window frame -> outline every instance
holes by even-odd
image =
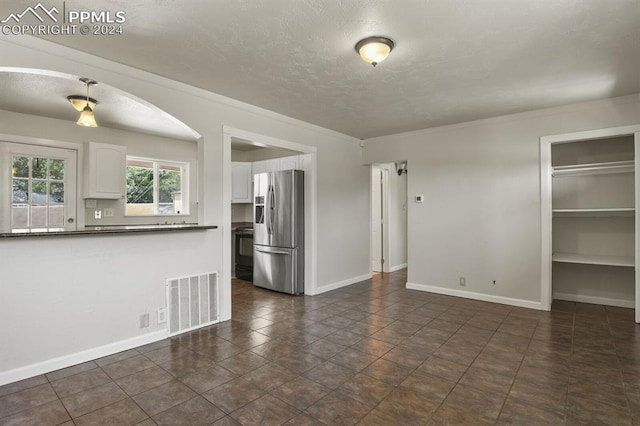
[[[127,181],[127,173],[130,161],[148,162],[153,164],[153,214],[132,214],[127,211],[128,204],[127,191],[125,186],[125,199],[124,217],[182,217],[190,215],[190,206],[189,199],[190,199],[189,174],[190,163],[186,161],[165,160],[163,159],[131,155],[127,155],[125,159],[125,185]],[[178,167],[181,169],[181,193],[182,209],[180,213],[163,213],[159,212],[159,172],[161,166]]]

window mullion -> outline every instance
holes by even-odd
[[[159,182],[158,171],[159,169],[158,162],[154,161],[153,164],[153,201],[153,211],[156,216],[159,212]]]

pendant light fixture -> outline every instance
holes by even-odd
[[[98,84],[97,81],[83,77],[79,79],[86,86],[87,90],[86,96],[73,95],[66,97],[76,110],[81,111],[80,117],[76,123],[77,125],[87,127],[98,127],[94,116],[93,109],[98,103],[98,101],[89,97],[89,87]]]
[[[355,46],[355,49],[363,60],[375,67],[380,62],[386,59],[396,44],[389,38],[381,36],[372,36],[359,41]]]

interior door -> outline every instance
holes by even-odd
[[[77,151],[69,149],[47,147],[34,145],[0,142],[0,162],[7,173],[1,173],[0,180],[0,225],[3,230],[23,231],[45,229],[76,230],[76,197]]]
[[[384,263],[383,258],[383,230],[384,222],[382,205],[383,199],[382,182],[382,169],[376,166],[372,166],[371,181],[371,251],[372,272],[383,272]]]

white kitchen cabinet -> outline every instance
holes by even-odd
[[[231,167],[232,203],[252,203],[252,162],[232,162]]]
[[[252,163],[252,173],[255,174],[264,173],[272,170],[268,170],[270,163],[268,163],[272,160],[264,160],[260,161],[256,161]]]
[[[125,197],[126,161],[126,147],[117,145],[89,142],[86,149],[85,175],[84,194],[84,198],[95,199],[121,199]]]
[[[279,159],[279,170],[286,170],[299,169],[299,156],[291,156],[289,157],[285,157],[277,159],[278,161]]]
[[[286,170],[299,169],[301,164],[300,159],[301,156],[292,156],[272,159],[253,162],[253,174]]]

